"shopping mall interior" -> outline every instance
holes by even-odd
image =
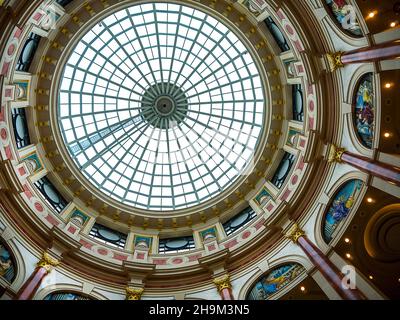
[[[345,0],[0,0],[0,300],[397,300],[400,296],[400,1]]]

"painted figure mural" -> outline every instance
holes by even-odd
[[[357,19],[353,6],[349,4],[347,0],[326,0],[326,2],[329,7],[331,12],[343,30],[344,30],[355,36],[362,36],[362,32]]]
[[[374,98],[373,85],[373,77],[372,73],[366,73],[360,80],[358,88],[356,92],[355,101],[355,126],[359,137],[363,145],[368,148],[372,148],[374,133],[374,107],[373,102]]]
[[[11,283],[14,279],[15,275],[15,270],[14,261],[13,261],[9,251],[7,249],[1,242],[0,245],[0,277],[2,277],[6,280]]]
[[[333,238],[334,232],[339,226],[347,217],[353,205],[355,200],[358,196],[361,190],[363,182],[360,180],[351,180],[343,185],[336,194],[333,201],[328,210],[326,214],[324,223],[323,236],[326,243],[330,243]]]
[[[92,300],[88,298],[80,295],[78,294],[67,292],[55,292],[48,295],[43,299],[46,300]]]
[[[288,264],[282,265],[270,271],[267,275],[262,277],[253,287],[248,295],[247,300],[267,300],[272,295],[283,289],[285,287],[304,271],[305,271],[304,267],[299,264],[295,263]]]

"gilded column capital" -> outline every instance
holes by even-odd
[[[127,287],[126,290],[126,300],[140,300],[142,295],[144,291],[144,289],[142,288],[133,288]]]
[[[297,223],[295,223],[286,235],[286,237],[293,241],[295,243],[297,243],[299,238],[305,235],[305,231],[300,228]]]
[[[37,264],[37,267],[46,269],[47,273],[50,273],[53,267],[55,267],[59,265],[60,264],[59,260],[56,259],[52,257],[46,252],[44,252],[41,259],[40,260]]]
[[[332,143],[329,147],[328,159],[328,163],[331,163],[336,162],[341,163],[343,162],[342,157],[343,154],[346,150],[343,148],[338,147],[333,144]]]
[[[230,276],[228,275],[224,275],[224,276],[214,279],[213,281],[217,288],[218,292],[220,292],[224,289],[231,289],[232,287],[230,280]]]
[[[342,57],[344,53],[345,52],[340,51],[339,52],[329,53],[326,54],[331,72],[333,72],[338,69],[344,67],[344,65],[342,61]]]

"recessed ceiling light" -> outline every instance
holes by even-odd
[[[305,290],[306,290],[304,286],[301,286],[300,289],[303,293]]]
[[[390,25],[391,28],[392,26],[392,28],[396,26],[396,22],[392,22]]]
[[[352,256],[348,253],[346,253],[346,256],[349,260],[351,257]]]
[[[389,88],[388,89],[392,87],[392,84],[390,83],[386,83],[385,86],[385,88]]]
[[[374,202],[373,201],[373,199],[369,197],[368,199],[367,197],[367,202],[370,203]]]
[[[375,12],[370,12],[368,15],[369,18],[373,18],[375,16]]]
[[[348,242],[349,244],[350,240],[349,238],[345,238],[344,240],[347,244]]]
[[[369,275],[369,279],[373,280],[373,276],[371,275]]]
[[[389,138],[390,137],[390,133],[386,132],[385,131],[384,136],[385,138]]]

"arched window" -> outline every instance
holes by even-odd
[[[354,109],[353,113],[354,117],[354,125],[358,136],[362,144],[366,147],[371,149],[373,144],[374,132],[375,118],[374,116],[375,112],[374,101],[373,78],[373,73],[367,73],[361,77],[356,88],[353,105],[354,105]]]
[[[356,16],[355,11],[353,6],[349,4],[347,0],[325,0],[326,6],[327,4],[329,14],[330,14],[337,25],[341,29],[346,33],[352,36],[358,37],[362,37],[362,31],[360,27]]]
[[[92,299],[82,295],[76,293],[66,292],[53,292],[45,297],[44,300],[92,300]]]
[[[297,263],[289,263],[277,267],[270,271],[265,275],[260,278],[251,289],[247,296],[247,300],[268,300],[271,296],[275,294],[287,286],[301,274],[305,271],[304,267]]]
[[[324,217],[323,230],[323,236],[324,240],[328,245],[333,238],[334,238],[335,234],[339,227],[342,223],[347,217],[353,205],[355,200],[359,194],[363,183],[361,180],[354,179],[347,182],[339,188],[332,201]]]
[[[16,266],[14,258],[13,258],[9,249],[1,240],[0,242],[0,277],[4,278],[6,280],[10,283],[14,281],[16,274]]]

